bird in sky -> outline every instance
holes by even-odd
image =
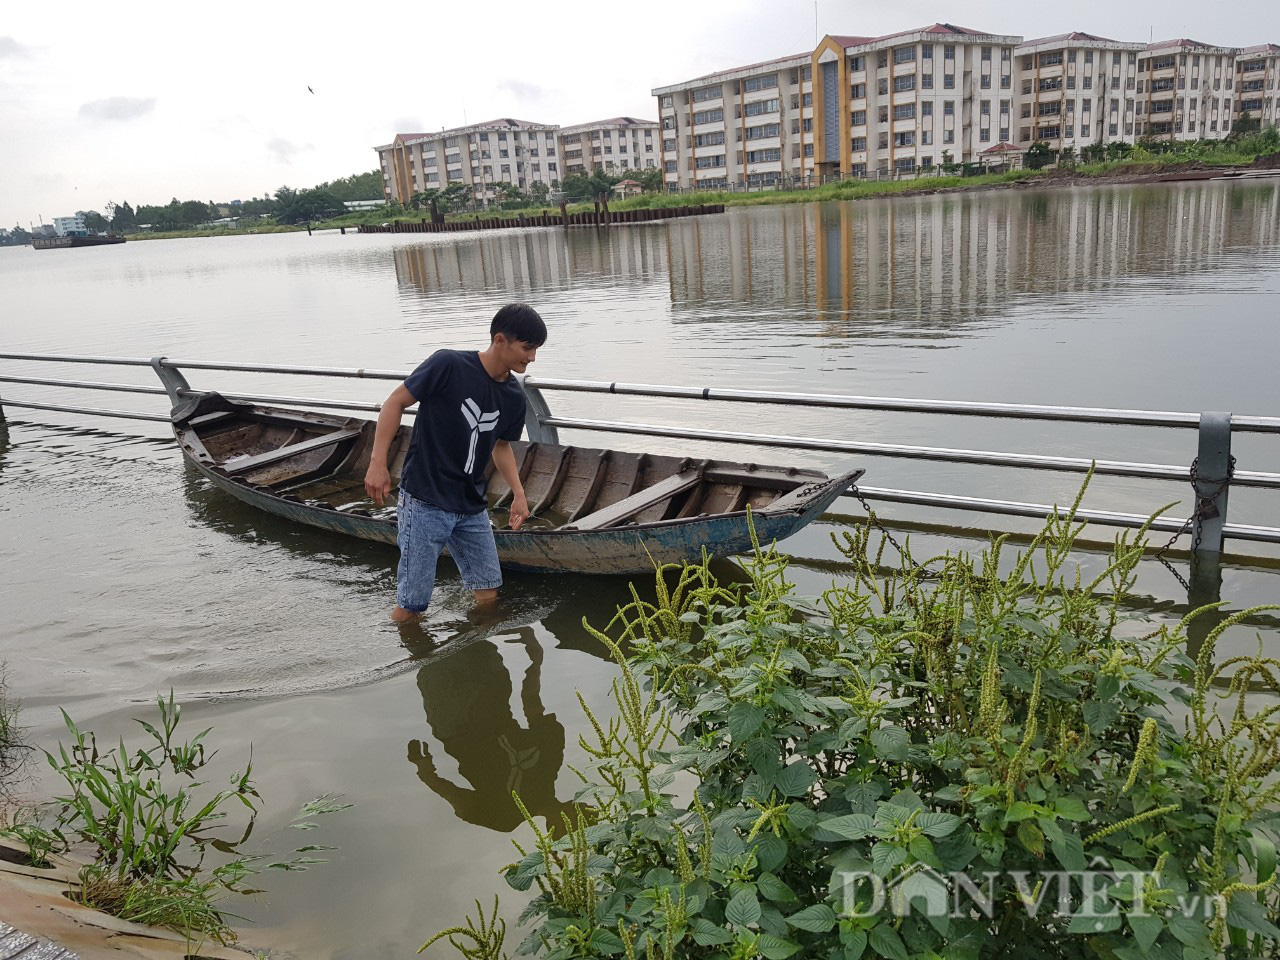
[[[314,95],[314,90],[309,86],[307,86],[308,91]]]

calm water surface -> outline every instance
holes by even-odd
[[[724,216],[594,231],[526,231],[455,237],[300,235],[145,242],[85,251],[0,250],[0,350],[410,368],[436,347],[482,347],[489,316],[511,298],[535,303],[552,333],[532,372],[546,376],[1016,402],[1280,414],[1275,368],[1280,334],[1280,185],[1264,182],[1000,192],[868,202],[733,210]],[[516,788],[539,816],[554,815],[571,797],[581,718],[574,691],[602,704],[613,672],[579,622],[604,622],[628,593],[624,580],[511,575],[498,624],[475,625],[453,568],[442,568],[437,607],[421,632],[403,634],[383,622],[392,598],[395,550],[312,532],[248,510],[186,470],[160,425],[11,410],[0,438],[0,650],[35,740],[48,747],[59,737],[58,706],[105,735],[126,731],[152,695],[173,688],[229,762],[252,753],[266,808],[253,842],[279,852],[297,844],[286,823],[300,802],[333,791],[358,804],[324,826],[336,862],[296,876],[266,876],[267,897],[235,908],[254,919],[247,941],[300,957],[410,956],[425,937],[495,891],[519,823],[508,796]],[[1187,464],[1195,449],[1193,433],[788,409],[548,394],[556,413],[883,441]],[[1048,502],[1070,499],[1078,477],[868,458],[867,484]],[[390,384],[191,372],[195,387],[379,401]],[[835,515],[789,541],[802,591],[818,591],[841,572],[828,535],[846,521]],[[1099,479],[1085,504],[1144,513],[1187,494],[1182,485]],[[1223,593],[1235,607],[1280,597],[1264,550],[1227,568]],[[932,547],[978,544],[974,517],[904,509],[885,513],[930,527],[915,536]],[[5,384],[8,397],[163,412],[160,399]],[[1179,615],[1180,597],[1168,572],[1147,563],[1134,606],[1161,617]],[[151,384],[149,371],[0,362],[4,372]],[[1280,525],[1277,499],[1242,490],[1232,494],[1232,520]],[[1277,441],[1247,437],[1236,442],[1242,469],[1280,470]],[[614,447],[745,456],[743,449],[622,437]],[[756,460],[836,467],[834,456],[759,451]],[[600,446],[598,433],[565,438]]]

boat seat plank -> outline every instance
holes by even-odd
[[[616,525],[695,486],[702,481],[701,470],[695,469],[676,474],[582,518],[572,523],[571,528],[580,530],[596,530]]]
[[[223,465],[225,472],[231,476],[238,476],[270,464],[275,463],[299,454],[308,452],[358,437],[362,431],[358,429],[344,429],[316,436],[250,457]]]

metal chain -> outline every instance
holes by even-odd
[[[1218,515],[1214,502],[1221,493],[1227,489],[1233,479],[1236,465],[1236,457],[1230,456],[1226,476],[1220,480],[1204,481],[1215,486],[1211,493],[1203,496],[1200,491],[1201,479],[1198,472],[1198,457],[1193,460],[1189,470],[1189,475],[1193,490],[1195,506],[1192,513],[1183,524],[1171,537],[1168,542],[1158,549],[1154,556],[1177,580],[1184,590],[1190,591],[1190,585],[1187,580],[1165,557],[1166,553],[1180,537],[1194,527],[1196,534],[1192,547],[1192,555],[1198,550],[1202,541],[1203,523],[1197,522]]]
[[[923,574],[930,574],[931,572],[911,558],[887,527],[883,524],[856,484],[850,486],[850,491],[858,500],[867,513],[870,522],[897,551],[901,557],[911,563],[917,572]]]

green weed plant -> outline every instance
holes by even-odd
[[[188,739],[178,733],[182,710],[172,692],[156,699],[157,722],[136,719],[146,736],[143,747],[129,747],[123,739],[104,751],[91,731],[83,731],[64,710],[63,719],[71,740],[44,755],[66,789],[51,802],[52,814],[35,813],[1,832],[26,844],[33,866],[47,865],[50,853],[63,853],[78,845],[88,845],[94,859],[80,870],[80,901],[129,921],[176,930],[195,946],[208,940],[230,945],[238,938],[229,921],[238,918],[219,905],[230,894],[256,894],[250,883],[261,869],[300,871],[327,861],[312,854],[336,849],[322,844],[304,844],[283,858],[241,852],[252,834],[260,798],[252,779],[252,760],[230,775],[227,785],[217,790],[202,778],[217,751],[206,748],[209,727]],[[288,826],[303,831],[318,827],[313,818],[350,808],[330,795],[305,803]],[[219,852],[215,866],[205,865],[210,850]],[[233,811],[242,814],[239,822],[230,827]]]
[[[719,584],[705,565],[658,572],[656,603],[634,597],[605,630],[588,629],[611,650],[620,668],[608,716],[583,703],[590,726],[577,813],[545,827],[526,816],[534,837],[504,874],[507,884],[528,896],[515,956],[676,960],[1047,957],[1137,959],[1275,955],[1278,710],[1258,697],[1280,692],[1280,662],[1263,651],[1218,662],[1215,647],[1225,631],[1257,611],[1236,612],[1210,631],[1198,651],[1188,649],[1187,625],[1213,608],[1197,610],[1176,624],[1145,622],[1124,607],[1143,553],[1146,530],[1118,535],[1104,570],[1088,578],[1067,560],[1082,529],[1073,509],[1051,517],[1031,544],[1017,553],[1000,537],[979,554],[948,553],[918,565],[908,555],[892,570],[868,526],[837,542],[855,572],[815,599],[797,597],[782,554],[757,548],[745,587]],[[437,935],[472,960],[506,960],[506,928],[495,908]],[[946,909],[929,908],[939,882],[945,885]],[[981,898],[955,880],[970,877]],[[887,894],[875,904],[876,880]]]

